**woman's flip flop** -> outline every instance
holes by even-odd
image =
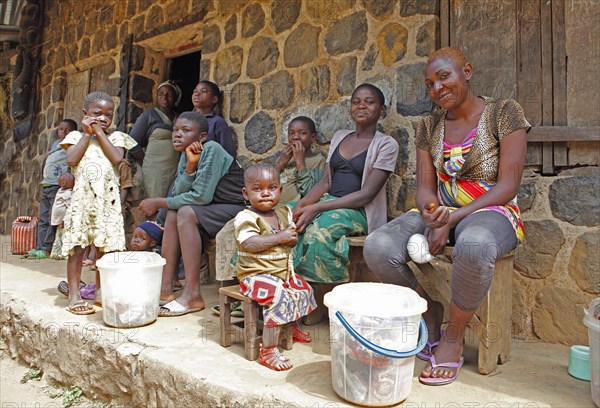
[[[181,304],[176,300],[174,300],[160,307],[159,312],[159,317],[171,317],[180,316],[191,313],[198,312],[205,308],[187,308]]]
[[[82,300],[81,300],[71,305],[70,305],[65,309],[68,311],[76,315],[87,315],[95,313],[95,311],[94,307],[90,305],[86,302]]]
[[[431,367],[432,372],[437,368],[441,367],[444,368],[457,369],[451,377],[444,378],[434,377],[424,377],[421,375],[418,377],[420,382],[426,385],[434,385],[432,386],[445,385],[454,382],[458,375],[458,373],[464,362],[464,358],[462,355],[458,362],[451,362],[437,363],[433,354],[429,360]]]
[[[429,361],[431,356],[433,352],[433,348],[438,346],[440,341],[440,340],[438,340],[431,343],[428,340],[426,343],[426,347],[422,351],[417,354],[417,357],[421,360],[425,361]],[[444,330],[440,329],[440,339],[443,336]],[[425,350],[428,350],[428,353],[425,352]]]

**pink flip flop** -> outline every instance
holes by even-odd
[[[436,386],[449,384],[455,381],[458,375],[458,373],[464,362],[464,358],[462,355],[459,362],[453,362],[437,363],[434,355],[431,355],[430,359],[429,359],[431,366],[432,371],[439,367],[447,368],[456,369],[453,376],[447,378],[427,377],[419,376],[419,380],[422,384]]]
[[[430,354],[426,353],[425,352],[425,348],[420,352],[416,356],[421,360],[425,361],[429,361],[431,356],[433,352],[433,348],[438,346],[442,336],[443,336],[444,330],[440,328],[440,340],[435,341],[431,343],[428,340],[426,343],[427,350],[428,350]]]

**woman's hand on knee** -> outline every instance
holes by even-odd
[[[296,229],[298,233],[302,233],[305,229],[320,212],[316,205],[312,204],[304,207],[295,207],[294,209],[293,218],[296,225]]]

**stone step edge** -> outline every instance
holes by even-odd
[[[86,322],[75,315],[72,322],[61,323],[31,318],[26,302],[13,293],[2,290],[0,294],[0,346],[13,358],[18,358],[31,366],[42,369],[49,383],[66,386],[78,385],[88,398],[130,406],[191,406],[236,407],[267,406],[275,401],[286,406],[297,406],[293,401],[285,402],[268,394],[242,392],[224,379],[223,383],[212,382],[197,374],[182,370],[173,365],[169,365],[153,356],[156,349],[114,334],[112,339],[101,331],[96,330],[102,325]]]

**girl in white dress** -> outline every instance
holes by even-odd
[[[108,129],[112,123],[114,111],[114,103],[111,97],[103,92],[92,92],[85,97],[83,111],[84,116],[81,123],[83,132],[75,131],[70,132],[60,145],[67,150],[67,162],[72,168],[75,179],[71,204],[65,220],[62,255],[68,256],[67,271],[69,291],[69,305],[67,310],[75,314],[90,314],[95,312],[93,307],[81,299],[79,289],[84,249],[91,245],[95,247],[99,258],[106,252],[125,250],[125,239],[120,200],[119,177],[117,167],[123,157],[124,150],[135,146],[136,142],[125,133],[117,132],[109,133]],[[96,284],[99,285],[99,276],[96,274]]]

